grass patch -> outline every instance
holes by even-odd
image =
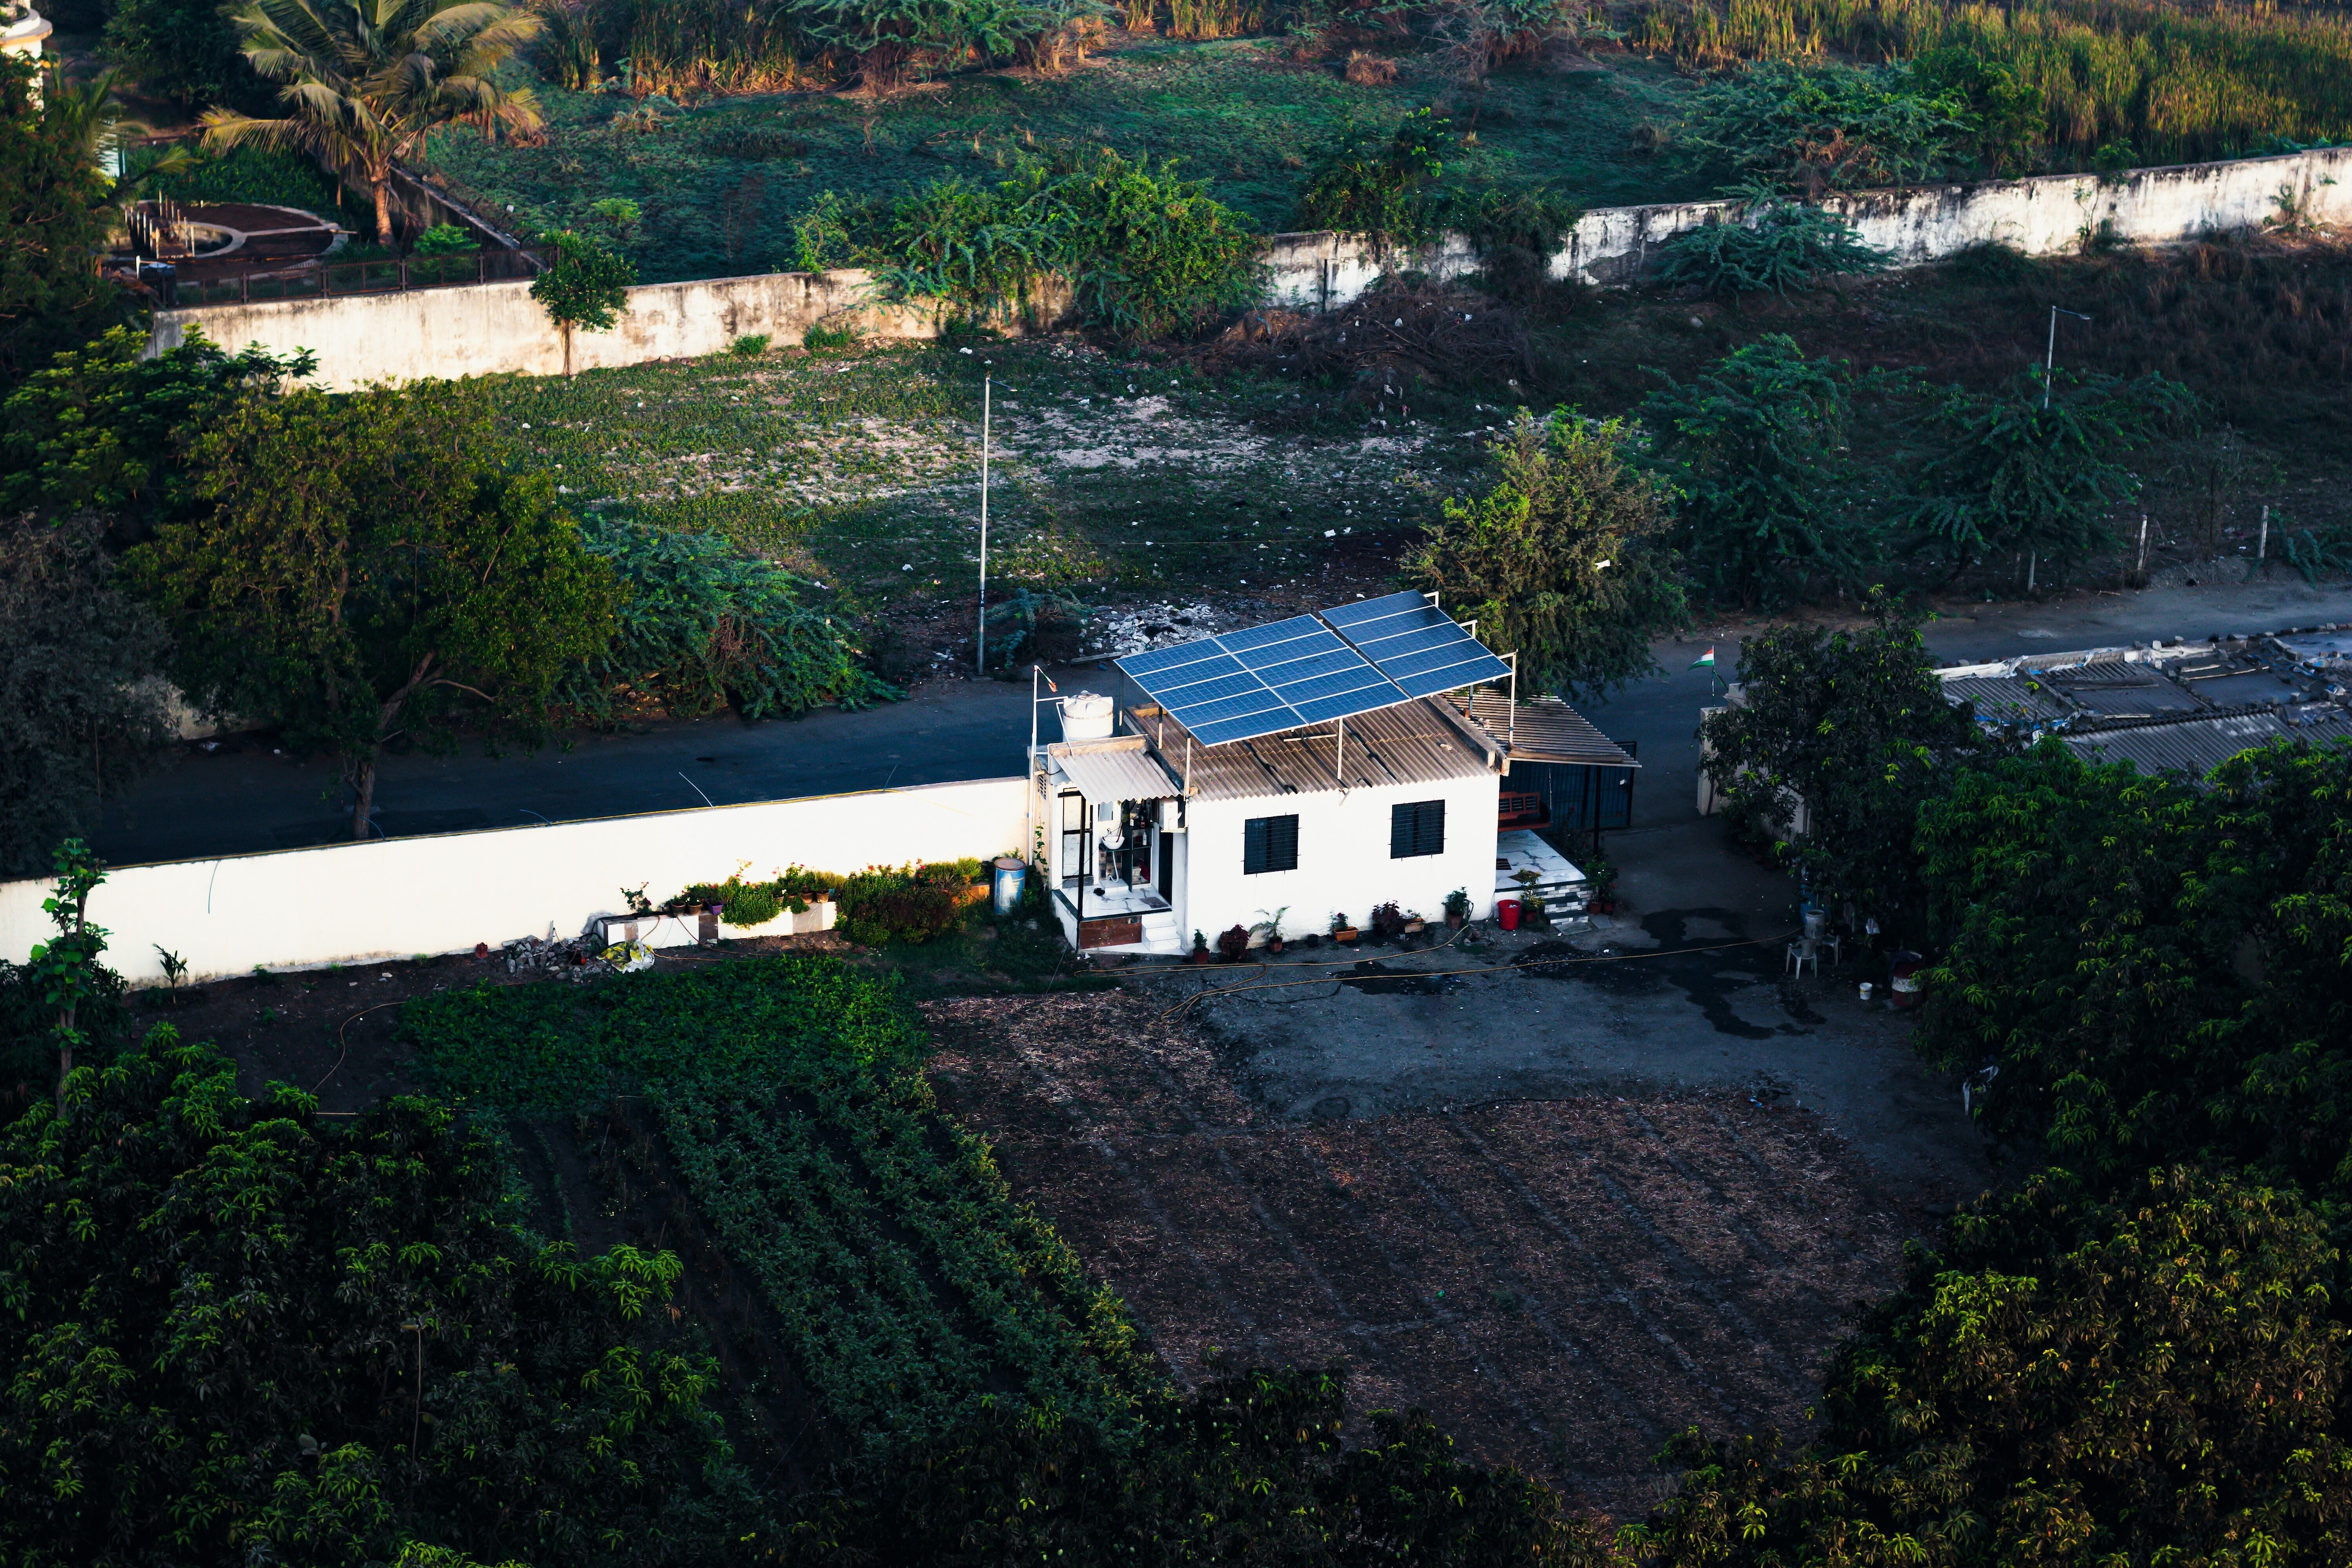
[[[457,193],[494,212],[511,205],[525,228],[600,230],[593,203],[616,196],[636,202],[641,220],[631,234],[614,237],[647,281],[795,269],[803,264],[794,224],[825,191],[853,199],[892,196],[954,174],[993,182],[1025,157],[1108,147],[1129,158],[1176,159],[1184,176],[1210,180],[1210,194],[1269,232],[1290,228],[1308,174],[1335,151],[1392,132],[1404,116],[1448,90],[1433,60],[1405,56],[1391,85],[1350,83],[1333,67],[1290,64],[1272,39],[1158,41],[1131,46],[1058,79],[996,72],[954,77],[936,89],[880,102],[817,91],[714,100],[683,110],[651,98],[653,131],[632,98],[538,85],[549,121],[544,145],[516,148],[457,130],[436,135],[425,163]],[[1556,73],[1518,65],[1490,77],[1475,108],[1458,110],[1456,128],[1476,141],[1453,150],[1449,175],[1542,184],[1586,206],[1684,199],[1707,195],[1706,181],[1654,161],[1632,135],[1643,121],[1672,118],[1683,84],[1668,62],[1611,55],[1608,68]]]

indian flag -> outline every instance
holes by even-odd
[[[1717,662],[1715,647],[1711,646],[1702,656],[1693,661],[1688,668],[1695,669],[1703,668],[1713,668]]]

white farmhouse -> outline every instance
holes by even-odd
[[[1119,695],[1062,697],[1064,740],[1031,750],[1032,860],[1045,873],[1064,932],[1079,950],[1176,954],[1234,926],[1264,927],[1277,917],[1286,936],[1327,931],[1339,914],[1360,927],[1385,902],[1437,921],[1450,892],[1462,891],[1475,918],[1487,913],[1519,866],[1539,864],[1548,907],[1564,913],[1580,906],[1581,874],[1528,832],[1502,833],[1497,822],[1512,763],[1605,771],[1629,791],[1633,760],[1554,699],[1519,706],[1483,685],[1510,682],[1514,671],[1421,594],[1405,593],[1118,659]],[[1544,822],[1541,802],[1514,795],[1515,825]],[[1528,714],[1528,746],[1515,751],[1516,714]]]

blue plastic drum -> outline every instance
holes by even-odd
[[[994,912],[1000,916],[1010,916],[1018,908],[1023,895],[1027,867],[1021,858],[1007,857],[993,861],[992,898]]]

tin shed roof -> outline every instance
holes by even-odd
[[[1173,797],[1181,792],[1177,784],[1150,754],[1145,736],[1125,735],[1101,740],[1055,743],[1045,748],[1051,763],[1087,801],[1132,801]]]
[[[2321,703],[2281,713],[2266,710],[2114,728],[2067,735],[2064,742],[2087,763],[2130,762],[2145,773],[2176,769],[2200,778],[2236,753],[2291,737],[2322,744],[2352,737],[2352,717],[2332,704]]]
[[[1147,735],[1162,765],[1184,783],[1189,799],[1210,802],[1246,800],[1494,775],[1482,749],[1428,698],[1349,717],[1344,722],[1344,744],[1332,723],[1210,747],[1191,737],[1180,722],[1154,706],[1129,710],[1129,720]],[[1345,783],[1335,771],[1344,763]]]
[[[1493,740],[1496,749],[1518,761],[1572,763],[1625,768],[1640,766],[1636,761],[1559,697],[1547,694],[1518,704],[1515,714],[1507,693],[1488,687],[1451,694],[1446,700],[1460,710],[1466,700],[1469,717]]]

